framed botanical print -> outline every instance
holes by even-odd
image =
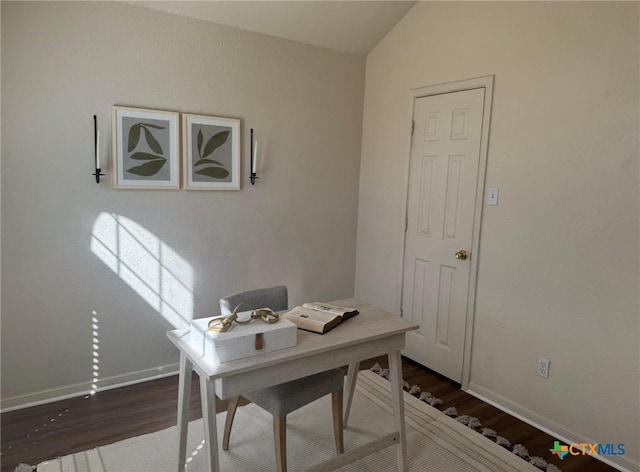
[[[240,190],[240,146],[241,124],[239,119],[226,118],[188,114],[182,114],[183,146],[183,173],[184,187],[189,190]]]
[[[113,133],[113,163],[114,187],[121,189],[180,189],[179,134],[179,113],[174,112],[114,106],[112,111]]]

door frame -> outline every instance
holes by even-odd
[[[471,361],[476,292],[479,244],[485,188],[485,180],[492,102],[494,82],[494,75],[490,75],[476,78],[411,89],[409,119],[413,124],[414,108],[416,99],[430,96],[481,88],[485,89],[483,108],[481,137],[478,172],[472,233],[472,240],[466,316],[461,388],[467,390],[470,381]],[[399,278],[400,282],[399,293],[399,312],[402,314],[404,281],[404,263],[406,247],[406,225],[403,234]],[[409,191],[409,173],[411,157],[411,145],[413,136],[410,132],[408,147],[408,155],[405,165],[405,188],[404,209],[405,223],[407,218]]]

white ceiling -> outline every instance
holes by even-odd
[[[410,9],[417,1],[383,1],[354,0],[350,1],[135,1],[127,2],[133,4],[257,32],[314,45],[360,55],[367,55],[376,45]]]

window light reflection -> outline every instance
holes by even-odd
[[[131,219],[118,215],[104,212],[99,215],[94,224],[91,242],[91,251],[175,328],[187,328],[193,317],[193,268],[171,248],[153,234]],[[98,349],[97,344],[94,337],[94,350]]]

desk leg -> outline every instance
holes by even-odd
[[[179,380],[178,393],[178,402],[177,423],[179,439],[179,447],[178,472],[182,472],[185,470],[186,452],[188,426],[190,402],[192,371],[192,364],[181,351],[180,360]]]
[[[404,409],[403,386],[402,371],[401,352],[397,350],[388,354],[390,373],[390,378],[393,406],[395,425],[399,435],[399,440],[397,448],[398,472],[406,472],[408,469],[406,455],[406,439]]]
[[[202,415],[204,431],[205,452],[208,463],[207,472],[219,472],[219,458],[217,436],[216,413],[216,400],[214,384],[214,380],[201,376],[200,379],[200,387],[202,410]]]
[[[349,363],[346,381],[346,404],[344,410],[343,428],[346,429],[347,428],[348,420],[352,403],[360,362]]]

